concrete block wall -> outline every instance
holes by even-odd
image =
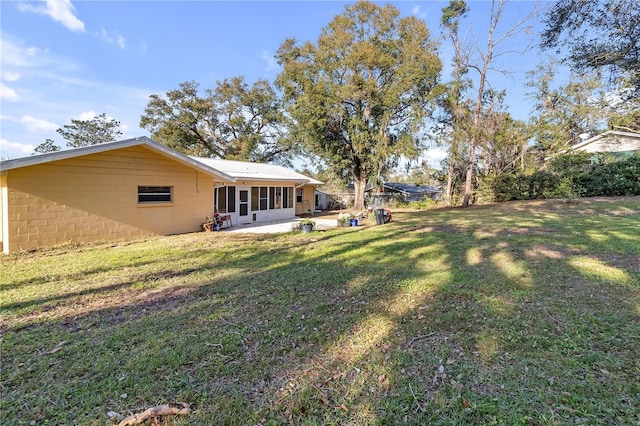
[[[107,152],[16,169],[6,172],[2,182],[5,195],[1,210],[7,222],[2,235],[3,250],[7,252],[32,249],[39,247],[56,245],[72,241],[81,243],[129,238],[153,234],[164,235],[198,231],[205,216],[211,215],[213,203],[213,177],[177,162],[143,146],[136,146]],[[173,186],[173,201],[169,203],[138,204],[138,186]]]

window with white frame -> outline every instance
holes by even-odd
[[[259,201],[260,205],[260,210],[267,210],[268,208],[268,188],[266,187],[260,187],[259,197],[260,197]]]
[[[214,205],[218,213],[232,213],[236,211],[236,190],[235,186],[225,186],[221,187],[215,188],[214,195]]]
[[[283,208],[294,208],[293,198],[294,196],[294,188],[290,187],[284,187],[282,188],[283,192]]]

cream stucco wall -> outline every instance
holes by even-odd
[[[190,232],[199,230],[204,217],[211,214],[213,203],[213,177],[179,163],[143,146],[120,149],[6,171],[2,179],[3,202],[0,210],[4,216],[3,221],[4,230],[1,234],[4,252],[24,250],[70,242],[88,242],[127,238],[153,234],[172,234]],[[138,186],[173,186],[173,203],[138,204]]]
[[[303,202],[301,203],[296,202],[295,215],[308,214],[308,210],[311,210],[311,213],[314,213],[315,209],[315,187],[310,185],[302,187],[303,193]]]

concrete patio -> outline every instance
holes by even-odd
[[[222,229],[223,232],[252,233],[283,233],[290,232],[297,229],[302,218],[294,217],[296,218],[279,221],[263,222],[247,224],[235,224],[231,227]],[[324,230],[337,227],[337,218],[326,218],[312,217],[316,224],[314,228],[316,230]]]

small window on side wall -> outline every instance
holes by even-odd
[[[171,203],[173,200],[172,194],[173,192],[173,187],[169,186],[138,186],[138,204],[153,203]]]

